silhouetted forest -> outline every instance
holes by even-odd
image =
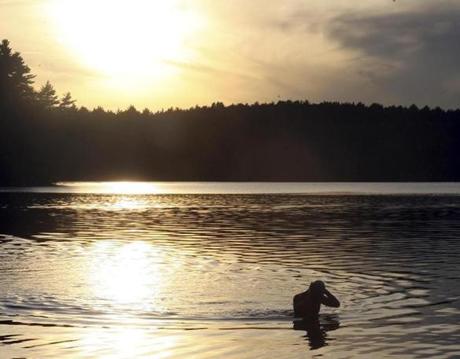
[[[60,98],[49,82],[36,91],[33,86],[34,77],[18,52],[13,51],[5,39],[0,46],[0,185],[27,185],[76,180],[122,180],[256,181],[460,181],[460,111],[411,107],[371,105],[327,102],[313,105],[307,101],[285,101],[263,104],[240,104],[225,106],[221,103],[184,110],[170,109],[153,113],[146,109],[140,112],[133,107],[117,112],[105,111],[102,107],[91,110],[77,106],[69,93]]]

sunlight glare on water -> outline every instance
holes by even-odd
[[[125,182],[120,186],[107,185],[124,193],[64,192],[0,192],[0,357],[75,358],[85,357],[104,358],[299,358],[319,356],[336,358],[357,357],[450,358],[460,354],[460,300],[458,263],[460,259],[460,193],[434,195],[431,191],[457,191],[454,185],[406,185],[411,193],[426,189],[428,194],[355,195],[217,194],[141,194],[142,190],[154,188],[144,185],[133,187]],[[292,295],[304,291],[310,280],[322,279],[342,303],[341,309],[324,308],[315,335],[294,327],[292,320]],[[295,184],[283,185],[231,184],[227,192],[274,187],[273,191],[308,190],[376,190],[380,185]],[[168,188],[215,190],[218,184],[191,184],[177,183]],[[159,191],[167,184],[155,183]],[[393,192],[397,186],[385,187]]]
[[[152,245],[142,241],[136,242],[120,243],[107,241],[94,243],[88,254],[90,262],[87,272],[91,289],[96,297],[100,298],[104,298],[109,302],[118,302],[120,303],[142,305],[142,303],[155,303],[155,295],[164,283],[159,265],[161,261],[161,252]]]
[[[115,201],[110,204],[109,205],[107,209],[120,210],[120,211],[125,210],[140,210],[146,208],[147,204],[145,200],[131,196],[130,197],[124,196],[123,197],[119,197],[115,199]]]
[[[116,194],[156,194],[161,192],[158,185],[153,182],[120,181],[116,182],[68,182],[58,183],[58,186],[68,187],[70,189],[86,191],[89,193]]]
[[[433,194],[460,194],[460,183],[374,183],[370,182],[356,183],[340,183],[330,182],[326,183],[306,182],[293,182],[287,183],[275,182],[157,182],[116,181],[114,182],[59,182],[56,186],[48,187],[13,188],[0,188],[0,192],[26,192],[49,193],[76,193],[107,194],[124,194],[129,195],[146,194],[273,194],[277,193],[284,194],[288,193],[307,194]]]

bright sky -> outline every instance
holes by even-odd
[[[49,79],[60,93],[70,91],[80,104],[91,108],[100,105],[111,109],[124,108],[132,104],[141,109],[147,107],[153,110],[171,107],[187,107],[221,101],[225,103],[276,101],[280,99],[307,99],[314,102],[326,100],[392,104],[412,104],[448,107],[460,107],[460,2],[441,0],[380,0],[364,1],[342,0],[51,0],[0,0],[0,37],[10,39],[13,49],[20,51],[41,85]]]

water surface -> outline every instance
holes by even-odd
[[[344,182],[310,182],[306,183],[300,182],[293,182],[289,183],[283,182],[127,182],[119,181],[117,182],[60,182],[53,186],[41,187],[12,187],[0,188],[0,192],[52,193],[107,194],[330,194],[351,194],[355,195],[364,194],[451,194],[460,195],[460,183],[449,182],[439,183],[379,182],[348,183]]]
[[[315,194],[129,194],[2,192],[0,199],[0,357],[89,357],[120,358],[146,357],[171,358],[215,357],[240,358],[368,357],[383,356],[448,358],[460,354],[460,289],[458,285],[460,277],[460,197],[454,193],[417,193],[417,186],[408,194],[396,193],[381,195]],[[323,309],[319,329],[293,330],[291,297],[304,289],[308,281],[322,278],[343,303],[340,309]]]

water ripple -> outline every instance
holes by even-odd
[[[151,355],[161,338],[201,342],[189,347],[176,344],[174,353],[221,352],[230,357],[256,357],[270,353],[279,357],[300,357],[304,339],[310,340],[307,346],[325,355],[367,357],[374,354],[416,357],[449,357],[459,354],[460,333],[457,324],[460,319],[460,270],[460,196],[338,196],[266,195],[144,195],[34,194],[0,194],[0,345],[11,347],[12,356],[22,356],[24,347],[40,358],[50,346],[60,355],[64,347],[75,357],[77,348],[91,345],[89,356],[110,355],[111,339],[123,328],[130,331],[129,335],[146,337],[139,346],[142,355]],[[291,311],[292,295],[303,290],[310,280],[321,278],[342,301],[342,308],[327,312],[341,314],[330,322],[323,317],[319,327],[320,341],[312,341],[307,329],[306,339],[291,333]],[[222,349],[226,340],[241,343],[231,351]],[[262,341],[271,351],[253,347],[254,340]],[[154,328],[169,328],[168,334],[154,334]],[[70,330],[62,339],[53,328]],[[82,341],[87,330],[94,339]],[[97,338],[108,346],[94,344]],[[188,340],[179,335],[186,330]],[[239,334],[244,326],[247,334]]]

